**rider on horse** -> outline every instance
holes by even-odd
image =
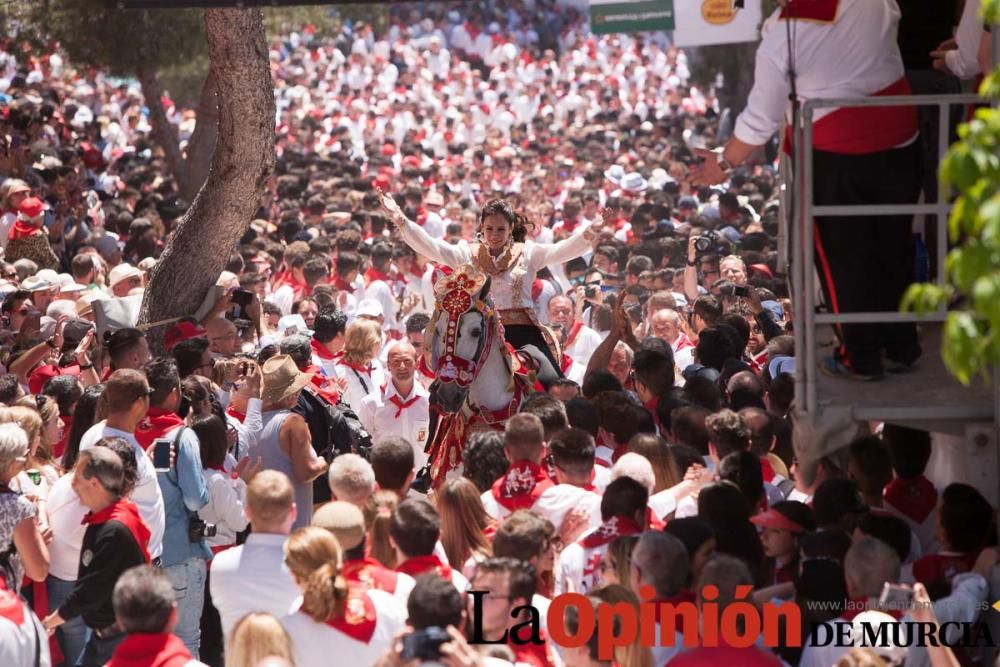
[[[391,221],[395,224],[403,241],[418,253],[454,269],[470,263],[491,278],[490,293],[503,325],[505,339],[513,348],[529,352],[539,364],[538,377],[545,386],[561,376],[560,365],[553,350],[552,337],[538,322],[532,298],[532,285],[541,269],[566,262],[586,254],[600,231],[600,221],[578,227],[570,237],[552,244],[538,243],[527,239],[528,227],[534,224],[516,212],[506,200],[494,199],[484,204],[480,216],[480,225],[475,242],[461,241],[454,245],[432,237],[418,224],[408,219],[390,195],[382,192],[382,204]]]

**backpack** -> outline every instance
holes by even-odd
[[[314,442],[314,447],[319,455],[329,462],[341,454],[354,453],[368,460],[372,446],[372,438],[349,405],[341,400],[334,406],[307,387],[303,393],[313,408],[323,415],[327,437],[324,443],[318,446]]]

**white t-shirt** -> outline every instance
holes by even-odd
[[[35,660],[37,654],[39,667],[51,667],[51,660],[47,636],[39,621],[27,604],[16,598],[11,601],[12,594],[4,592],[0,596],[4,609],[0,613],[0,665],[9,666],[31,666],[36,664]]]
[[[57,481],[50,490],[47,506],[49,522],[52,529],[53,541],[48,545],[50,558],[49,574],[65,581],[73,581],[77,580],[81,547],[86,528],[82,521],[89,510],[80,503],[79,498],[72,487],[73,474],[66,474]]]
[[[152,461],[142,448],[133,434],[113,428],[107,427],[105,419],[91,427],[83,436],[80,443],[80,452],[86,451],[94,447],[99,440],[105,437],[118,437],[126,440],[132,445],[135,451],[138,470],[138,477],[135,488],[130,498],[137,506],[141,516],[150,530],[149,551],[151,558],[158,558],[162,553],[162,545],[165,527],[165,514],[163,498]]]
[[[391,645],[394,635],[405,627],[407,613],[393,595],[380,590],[369,590],[364,594],[374,607],[375,623],[372,634],[366,639],[353,637],[330,624],[317,622],[300,610],[282,617],[282,623],[291,638],[297,667],[328,667],[331,663],[331,657],[335,655],[334,663],[352,666],[374,665]],[[350,600],[348,612],[360,610],[352,609]]]

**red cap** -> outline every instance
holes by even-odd
[[[773,273],[767,265],[763,264],[754,264],[749,266],[750,272],[756,272],[760,273],[769,278],[773,279]]]
[[[390,180],[389,177],[383,174],[380,174],[374,179],[373,184],[374,186],[379,188],[384,191],[388,189],[390,184]]]
[[[102,152],[95,147],[88,144],[81,144],[81,148],[83,149],[82,161],[87,168],[91,170],[97,170],[103,168],[106,164]]]
[[[395,154],[396,150],[395,146],[391,143],[387,143],[382,146],[381,153],[384,156],[391,156]]]
[[[750,519],[752,523],[758,526],[775,529],[785,530],[792,533],[800,533],[805,532],[805,527],[795,522],[780,512],[774,509],[770,509],[766,511],[753,516]]]
[[[165,333],[164,340],[164,350],[169,351],[179,343],[185,340],[206,336],[206,330],[198,325],[188,322],[178,322]]]
[[[36,218],[44,213],[44,204],[38,197],[28,197],[22,201],[18,208],[18,212],[24,217],[30,219]]]
[[[80,373],[80,369],[77,365],[62,368],[49,364],[37,367],[31,374],[28,381],[29,391],[33,394],[40,394],[48,380],[61,375],[67,375],[79,377]]]

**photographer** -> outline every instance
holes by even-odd
[[[158,358],[146,365],[145,371],[151,390],[149,411],[136,430],[136,438],[151,454],[157,440],[168,440],[175,459],[167,470],[157,469],[157,477],[164,501],[165,521],[162,566],[177,591],[178,622],[175,630],[193,656],[198,656],[200,638],[200,623],[203,606],[207,562],[212,556],[204,537],[207,525],[198,518],[197,512],[209,503],[209,492],[204,478],[198,436],[186,424],[179,412],[187,413],[189,406],[182,402],[180,377],[175,363],[169,358]]]

